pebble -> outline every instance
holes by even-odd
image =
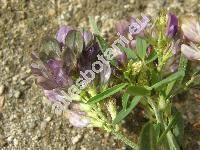
[[[3,106],[4,104],[4,96],[0,96],[0,111]]]
[[[51,121],[51,117],[48,117],[44,120],[47,122]]]
[[[14,83],[16,83],[19,77],[18,75],[15,75],[12,79]]]
[[[9,70],[10,72],[9,67],[5,67],[5,70],[8,74]]]
[[[20,97],[21,93],[20,91],[15,91],[14,96],[14,97],[18,99]]]
[[[18,141],[19,140],[15,139],[13,141],[15,147],[19,146],[18,145]]]
[[[82,137],[82,135],[78,134],[78,135],[74,137],[73,136],[71,140],[73,145],[74,144],[75,144],[79,142]]]
[[[25,85],[25,81],[21,80],[20,83],[21,85]]]
[[[45,130],[47,125],[47,122],[45,121],[44,120],[41,124],[41,130]]]
[[[4,85],[0,85],[0,97],[2,95],[5,89],[5,86]]]
[[[48,14],[50,16],[54,16],[56,12],[55,11],[54,9],[49,9]]]

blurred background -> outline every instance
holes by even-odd
[[[93,16],[100,26],[103,34],[110,39],[116,36],[115,23],[121,19],[125,19],[130,16],[137,16],[142,13],[156,16],[160,9],[164,8],[173,12],[180,16],[184,14],[194,14],[200,16],[200,0],[119,0],[0,0],[0,149],[11,150],[23,150],[27,149],[34,150],[48,150],[77,150],[107,150],[126,149],[125,145],[117,140],[111,135],[97,129],[79,129],[72,127],[64,116],[57,116],[51,112],[51,106],[47,105],[40,88],[35,85],[33,76],[29,68],[30,62],[30,52],[39,50],[40,40],[47,35],[54,36],[60,25],[69,25],[73,27],[89,27],[88,20],[88,16]],[[183,150],[200,150],[200,95],[193,94],[197,92],[192,90],[177,97],[174,102],[178,109],[182,112],[185,124],[185,133],[183,145]],[[142,116],[137,118],[135,115],[129,115],[128,124],[124,123],[124,132],[128,134],[133,140],[137,140],[137,135],[141,129],[141,125],[147,121]],[[135,114],[140,114],[140,109],[135,109]]]

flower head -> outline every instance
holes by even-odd
[[[168,13],[168,19],[167,24],[166,35],[169,37],[174,37],[176,34],[178,30],[178,19],[174,14],[170,13]]]
[[[90,119],[87,117],[85,112],[81,110],[81,107],[79,103],[71,103],[69,107],[69,109],[67,113],[69,120],[69,121],[73,126],[81,128],[86,127],[90,124]]]
[[[181,46],[181,52],[190,60],[200,60],[200,49],[193,44],[189,45],[191,46],[183,44]]]
[[[182,18],[182,21],[181,28],[183,32],[183,35],[189,40],[193,42],[200,42],[200,24],[197,18],[192,16],[190,16]]]
[[[56,37],[57,41],[63,45],[65,44],[65,39],[68,33],[68,32],[72,30],[72,28],[68,26],[62,26],[57,32]]]

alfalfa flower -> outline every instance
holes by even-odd
[[[174,14],[170,13],[169,12],[167,16],[168,18],[166,32],[166,36],[170,37],[174,37],[176,34],[178,30],[178,19]]]
[[[182,18],[182,22],[181,27],[183,34],[187,39],[193,42],[198,42],[196,43],[200,42],[200,24],[198,18],[193,16],[190,16]]]
[[[189,45],[191,46],[184,44],[182,44],[181,47],[181,52],[190,60],[200,60],[200,50],[196,45],[192,44]]]
[[[128,20],[123,20],[119,21],[116,25],[116,31],[120,33],[123,36],[131,36],[128,38],[132,40],[129,43],[129,47],[133,49],[135,48],[135,44],[134,44],[136,41],[136,39],[135,39],[137,35],[142,36],[144,36],[144,31],[148,26],[148,24],[149,20],[147,16],[141,16],[143,17],[142,20],[134,19],[136,18],[132,17],[127,21]]]
[[[72,30],[72,28],[68,26],[64,26],[60,27],[60,28],[57,32],[56,37],[57,41],[63,45],[65,44],[65,39],[68,33],[68,32]]]
[[[67,110],[67,116],[69,119],[69,121],[73,126],[82,128],[83,127],[87,127],[90,123],[90,119],[91,118],[87,117],[87,113],[82,110],[81,107],[80,103],[71,103],[69,106],[69,110]]]

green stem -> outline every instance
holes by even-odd
[[[133,142],[126,137],[122,134],[121,133],[114,130],[112,130],[111,133],[116,136],[116,138],[122,141],[129,146],[134,149],[138,149],[138,145]]]
[[[156,117],[157,123],[163,123],[163,121],[159,110],[158,110],[156,105],[154,101],[150,98],[148,98],[148,101],[151,106],[153,109]]]
[[[157,123],[160,123],[164,125],[165,131],[167,128],[167,126],[162,117],[159,110],[158,110],[156,105],[154,101],[153,100],[149,98],[148,100],[154,111],[156,117]],[[167,135],[167,139],[170,145],[170,149],[171,148],[174,150],[180,150],[179,145],[178,145],[176,140],[174,136],[171,131],[168,131]]]

